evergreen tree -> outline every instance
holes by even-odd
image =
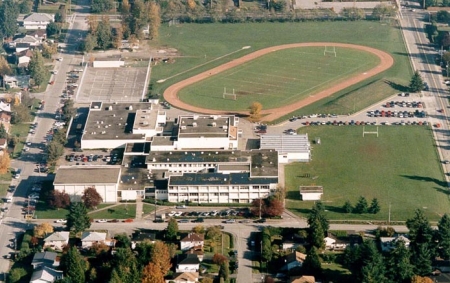
[[[414,269],[414,273],[421,276],[425,276],[429,275],[432,271],[432,258],[433,256],[428,244],[421,244],[413,250],[412,254],[411,261],[415,268]]]
[[[91,227],[91,222],[89,217],[87,213],[87,209],[85,205],[83,203],[79,202],[72,202],[69,209],[69,213],[67,216],[67,224],[66,224],[70,231],[71,230],[72,230],[76,233],[83,231]]]
[[[446,214],[444,214],[441,218],[438,224],[438,229],[436,234],[439,247],[438,245],[438,250],[439,254],[443,259],[448,260],[450,259],[450,217]]]
[[[355,212],[360,214],[367,213],[368,211],[368,204],[366,198],[362,196],[361,195],[355,207]]]
[[[30,72],[30,76],[34,79],[35,85],[40,85],[45,82],[44,81],[46,77],[45,74],[47,71],[45,68],[44,64],[44,60],[41,53],[37,50],[35,50],[30,60],[29,65],[28,67]]]
[[[120,248],[116,249],[116,254],[114,255],[113,266],[113,271],[111,279],[109,282],[119,283],[130,283],[141,282],[141,268],[138,267],[138,263],[136,257],[130,247]]]
[[[324,237],[324,232],[322,228],[322,226],[319,220],[317,218],[315,221],[311,223],[309,227],[308,238],[308,243],[312,246],[321,249],[325,246]]]
[[[307,220],[309,225],[315,221],[316,219],[319,220],[321,226],[325,236],[329,229],[329,223],[325,216],[325,209],[322,203],[323,202],[317,201],[311,210],[308,216]]]
[[[156,2],[152,1],[151,2],[147,2],[148,10],[149,33],[149,38],[152,39],[157,38],[159,34],[159,28],[161,24],[160,7]]]
[[[342,208],[345,213],[351,213],[353,210],[353,208],[350,202],[350,201],[347,200],[344,204]]]
[[[5,0],[1,3],[0,8],[0,26],[1,34],[6,37],[10,37],[15,36],[13,35],[17,33],[18,28],[17,21],[17,19],[19,15],[19,6],[12,0]]]
[[[226,282],[228,282],[229,278],[230,271],[229,270],[229,262],[227,261],[225,261],[220,264],[219,274],[219,278],[224,278],[222,279]]]
[[[76,247],[71,247],[67,253],[62,256],[61,263],[64,270],[65,277],[70,278],[70,283],[85,283],[86,281],[85,274],[87,265],[85,261],[81,255]]]
[[[433,258],[434,254],[433,231],[428,220],[420,209],[417,209],[414,217],[406,221],[406,225],[409,230],[410,247],[412,255],[411,260],[412,263],[415,267],[415,273],[422,276],[427,275],[431,272],[431,259]]]
[[[307,254],[306,258],[302,266],[303,273],[308,275],[312,275],[318,277],[320,277],[322,273],[322,269],[320,259],[319,257],[317,248],[313,246],[314,247],[311,247]]]
[[[108,17],[103,17],[101,22],[98,25],[96,33],[97,35],[97,46],[101,49],[105,50],[107,49],[111,46],[112,42],[112,34],[110,25]]]
[[[412,92],[418,92],[422,91],[424,86],[422,78],[417,70],[412,77],[410,83],[409,87]]]
[[[166,234],[166,238],[169,240],[176,240],[178,233],[179,229],[178,224],[176,220],[177,219],[171,218],[168,223]]]
[[[368,210],[369,212],[369,213],[373,214],[377,214],[380,210],[381,209],[377,198],[373,198],[370,206]]]
[[[261,256],[263,261],[269,262],[272,258],[272,254],[271,237],[270,231],[266,226],[263,230],[262,235],[262,245]]]
[[[413,270],[414,266],[411,264],[410,259],[411,253],[406,247],[404,241],[397,241],[395,247],[389,254],[386,261],[386,275],[390,282],[403,283],[407,283],[411,282],[411,279],[414,274]]]
[[[361,282],[373,283],[380,282],[385,282],[386,279],[384,274],[385,274],[383,259],[381,255],[377,249],[373,241],[366,241],[362,246],[361,254],[363,258],[362,259],[362,267],[360,273]]]

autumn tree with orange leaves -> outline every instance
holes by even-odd
[[[142,283],[164,283],[164,277],[162,273],[160,268],[155,264],[151,261],[149,264],[144,267],[142,274]]]
[[[171,259],[168,246],[163,242],[161,241],[156,241],[153,247],[152,254],[150,262],[156,265],[159,269],[163,275],[163,276],[167,274],[171,267]]]

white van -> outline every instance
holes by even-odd
[[[15,172],[15,176],[14,177],[15,179],[19,179],[21,175],[21,169],[17,169]]]
[[[12,197],[10,196],[11,197],[7,197],[6,200],[7,203],[12,203]]]

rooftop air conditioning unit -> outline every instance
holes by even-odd
[[[212,127],[216,127],[216,122],[213,122],[212,125]]]
[[[223,129],[228,129],[228,127],[229,126],[225,125],[224,124]]]
[[[181,129],[184,130],[186,129],[186,126],[181,126]]]
[[[197,127],[197,123],[195,121],[192,125],[193,127]]]
[[[132,109],[133,111],[133,108],[131,104],[129,107],[130,112]]]

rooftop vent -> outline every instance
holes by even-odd
[[[133,109],[132,105],[130,105],[128,109],[128,110],[132,111]]]
[[[106,131],[102,131],[101,134],[106,134]]]
[[[109,111],[112,111],[113,109],[112,105],[111,107],[110,105],[108,108]]]
[[[114,115],[113,113],[113,117],[116,117],[115,113]]]
[[[228,129],[228,127],[229,126],[225,125],[224,124],[223,129]]]
[[[217,122],[213,122],[212,125],[212,127],[216,127],[217,124],[215,123]]]
[[[189,153],[185,152],[185,156],[186,155]]]
[[[103,124],[104,122],[105,121],[101,121],[100,124]]]
[[[216,154],[218,154],[217,150],[215,153]]]
[[[199,117],[199,115],[193,115],[193,120],[197,120]]]
[[[195,122],[193,122],[192,126],[195,127],[197,127],[197,123]]]
[[[184,130],[186,129],[186,126],[181,126],[181,129]]]
[[[217,120],[218,118],[217,114],[216,116],[215,114],[213,117],[214,120]]]

